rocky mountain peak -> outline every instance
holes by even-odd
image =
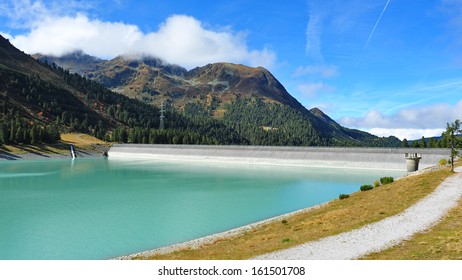
[[[131,97],[141,98],[153,104],[160,104],[161,100],[168,100],[180,107],[191,101],[197,101],[205,96],[213,96],[216,101],[223,105],[228,102],[241,98],[258,97],[267,102],[275,102],[290,106],[299,110],[307,111],[297,100],[290,95],[279,81],[266,69],[262,67],[250,67],[243,65],[223,62],[210,64],[195,68],[189,71],[177,65],[169,64],[159,58],[148,56],[119,56],[110,60],[101,60],[87,55],[82,52],[77,52],[60,57],[42,56],[38,55],[35,57],[47,61],[97,81],[115,91]]]

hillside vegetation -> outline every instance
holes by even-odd
[[[245,140],[241,139],[235,132],[222,124],[212,119],[190,119],[174,110],[166,110],[166,130],[159,130],[160,109],[156,107],[111,91],[97,83],[63,69],[55,65],[41,64],[13,47],[6,39],[0,38],[0,45],[0,118],[0,143],[7,144],[20,144],[53,143],[59,140],[59,133],[68,132],[79,132],[91,134],[98,138],[118,142],[129,142],[172,143],[175,136],[182,139],[186,138],[188,142],[196,144],[246,144]]]
[[[0,144],[22,144],[53,143],[59,140],[59,133],[76,132],[89,134],[106,141],[126,143],[175,144],[293,145],[316,146],[326,145],[349,146],[398,146],[401,142],[394,137],[382,138],[363,132],[342,127],[319,110],[313,111],[308,110],[289,94],[270,72],[260,67],[254,68],[226,63],[211,64],[188,71],[178,66],[168,65],[155,58],[132,59],[119,57],[107,62],[80,53],[61,58],[41,58],[40,62],[18,50],[5,39],[0,38]],[[165,113],[165,129],[159,129],[161,102]],[[56,62],[73,69],[74,73],[56,64]],[[77,73],[85,73],[85,77]]]

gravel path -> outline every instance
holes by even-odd
[[[462,195],[462,167],[454,169],[458,174],[448,178],[432,193],[420,201],[403,212],[380,221],[352,231],[310,242],[291,248],[259,256],[254,259],[273,259],[306,260],[312,259],[319,260],[335,260],[356,259],[367,254],[380,251],[395,245],[404,240],[409,238],[416,233],[428,229],[439,221],[451,208],[455,207]]]

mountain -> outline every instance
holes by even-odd
[[[64,55],[60,57],[52,56],[44,56],[38,55],[32,56],[36,59],[40,58],[43,62],[47,62],[49,64],[55,63],[61,67],[68,70],[72,73],[81,73],[95,71],[99,69],[99,63],[103,62],[103,60],[92,56],[88,55],[81,51],[76,51],[71,53]]]
[[[17,49],[6,39],[0,36],[0,144],[19,144],[50,143],[59,140],[59,132],[76,131],[93,134],[99,138],[117,142],[150,143],[229,144],[248,144],[247,140],[240,137],[236,132],[217,121],[212,119],[190,119],[166,107],[165,117],[166,121],[166,130],[159,130],[160,110],[159,108],[108,90],[98,83],[53,65],[41,63]],[[95,60],[86,58],[82,61],[89,61],[97,63]]]
[[[15,48],[9,41],[0,36],[0,93],[0,97],[2,101],[4,109],[2,113],[3,118],[9,110],[24,117],[43,123],[49,122],[55,120],[64,110],[68,116],[80,116],[84,115],[93,122],[102,121],[108,125],[109,122],[102,113],[95,110],[89,106],[87,101],[84,97],[84,92],[71,85],[60,76],[49,68],[39,63],[34,59]]]
[[[80,51],[60,57],[37,55],[33,56],[39,60],[51,64],[55,64],[68,70],[72,73],[77,73],[100,83],[110,89],[136,99],[141,99],[149,103],[159,105],[163,102],[169,102],[181,110],[187,103],[194,102],[199,103],[205,106],[212,107],[216,116],[222,116],[225,105],[237,99],[246,99],[254,97],[261,98],[268,103],[279,103],[301,111],[313,121],[316,117],[286,91],[283,85],[266,69],[262,67],[253,68],[242,65],[227,63],[217,63],[195,68],[189,71],[179,66],[166,63],[157,58],[149,57],[129,57],[119,56],[111,60],[104,61],[84,54]]]
[[[33,56],[41,61],[53,63],[70,71],[87,77],[97,81],[108,88],[131,97],[148,100],[155,104],[160,104],[160,99],[170,101],[178,107],[182,107],[186,103],[192,100],[205,100],[213,95],[222,103],[241,98],[248,98],[252,96],[259,96],[270,102],[278,102],[299,109],[303,109],[302,105],[286,91],[282,84],[267,70],[261,67],[255,68],[228,63],[217,63],[195,68],[189,71],[179,66],[168,64],[159,59],[150,57],[133,58],[120,56],[108,61],[100,61],[87,55],[83,55],[82,52],[76,52],[60,57],[38,55]],[[149,98],[154,96],[158,98]]]
[[[283,85],[267,70],[261,67],[254,68],[230,63],[216,63],[188,70],[176,65],[172,65],[154,57],[134,57],[120,56],[110,60],[100,60],[79,52],[60,57],[37,55],[33,56],[41,61],[62,67],[73,73],[77,73],[101,84],[110,90],[155,106],[166,104],[190,119],[211,118],[218,120],[235,131],[252,144],[263,145],[344,145],[399,146],[399,140],[394,138],[386,139],[377,137],[368,133],[343,127],[316,108],[308,110],[286,91]],[[290,139],[291,135],[297,135],[296,139]]]
[[[289,106],[298,110],[307,110],[299,102],[288,93],[284,87],[269,71],[262,67],[253,68],[241,65],[226,63],[216,63],[193,69],[186,74],[186,79],[198,89],[198,92],[205,92],[219,97],[220,102],[224,103],[241,98],[258,97],[268,102],[275,102]]]

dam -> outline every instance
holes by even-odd
[[[297,147],[255,146],[228,146],[172,145],[130,144],[114,144],[107,154],[112,159],[122,158],[141,159],[188,161],[247,164],[278,165],[308,167],[343,168],[368,169],[407,170],[405,154],[421,154],[419,166],[421,169],[437,165],[439,160],[448,158],[450,151],[446,149],[395,148],[354,148],[332,147]]]

